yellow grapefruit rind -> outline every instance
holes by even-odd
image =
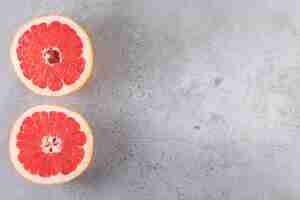
[[[39,95],[50,96],[63,96],[74,92],[80,89],[86,82],[90,77],[92,72],[93,66],[93,50],[91,42],[86,30],[69,18],[63,16],[55,15],[50,15],[46,16],[38,17],[33,19],[29,22],[23,25],[20,29],[14,36],[10,50],[10,56],[16,72],[19,78],[25,85],[28,88],[35,93]],[[45,89],[40,88],[32,83],[32,81],[27,79],[23,74],[19,61],[16,50],[18,46],[18,41],[25,31],[30,29],[31,26],[45,22],[46,23],[50,23],[53,21],[58,21],[65,24],[69,25],[70,27],[74,29],[81,39],[83,44],[83,56],[86,62],[84,71],[76,82],[69,86],[64,84],[62,89],[57,91],[53,91],[48,88],[43,88]]]
[[[31,108],[22,114],[15,123],[12,129],[10,137],[9,150],[10,154],[10,158],[14,166],[18,173],[28,180],[34,183],[43,184],[60,184],[68,182],[72,180],[77,177],[85,171],[89,164],[92,159],[93,153],[93,136],[92,131],[86,120],[78,113],[63,107],[54,105],[40,105]],[[27,116],[31,116],[34,112],[38,112],[40,111],[57,111],[65,113],[66,115],[74,118],[80,125],[81,129],[86,135],[87,141],[85,145],[83,146],[84,150],[84,157],[75,170],[68,175],[64,175],[60,173],[58,175],[49,177],[42,177],[38,175],[34,175],[25,170],[23,166],[18,159],[19,150],[16,145],[17,139],[17,135],[20,129],[21,125],[23,121]]]

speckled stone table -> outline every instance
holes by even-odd
[[[1,89],[0,104],[0,174],[1,198],[11,200],[23,199],[64,200],[217,200],[299,200],[300,193],[300,92],[300,0],[229,0],[225,1],[215,0],[68,0],[10,0],[2,2],[0,16],[1,29],[0,33]],[[8,144],[9,131],[15,119],[26,109],[37,104],[59,104],[81,112],[90,122],[94,129],[96,142],[94,160],[88,170],[78,179],[68,184],[50,187],[31,184],[16,174],[8,158]],[[75,19],[91,33],[95,51],[96,67],[92,79],[78,93],[62,98],[48,98],[34,95],[18,81],[9,59],[9,45],[13,34],[21,24],[33,17],[50,13],[62,13]]]

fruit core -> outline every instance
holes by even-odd
[[[57,63],[61,63],[62,59],[61,53],[58,48],[51,48],[47,49],[44,49],[43,58],[44,58],[44,62],[47,64],[52,65]]]
[[[41,147],[43,152],[47,154],[57,153],[61,152],[62,141],[59,137],[55,136],[43,136],[42,141]]]

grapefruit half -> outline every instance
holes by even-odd
[[[93,55],[92,46],[88,35],[83,28],[70,19],[66,17],[55,15],[35,18],[21,27],[14,37],[11,47],[11,59],[17,74],[20,79],[26,86],[37,94],[49,96],[62,96],[77,90],[83,86],[90,76],[93,64]]]
[[[11,161],[18,172],[27,179],[33,182],[43,184],[55,184],[67,182],[79,176],[88,166],[91,160],[93,152],[93,139],[92,132],[86,120],[79,114],[62,107],[47,105],[41,105],[31,108],[21,115],[15,123],[11,132],[10,139],[9,149]]]

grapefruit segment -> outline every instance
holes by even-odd
[[[26,178],[35,183],[48,184],[63,183],[71,180],[80,175],[87,167],[92,157],[93,149],[93,136],[88,124],[79,114],[62,107],[43,105],[34,107],[23,113],[14,125],[11,133],[10,142],[10,155],[12,162],[19,173]]]
[[[41,95],[54,96],[62,96],[79,89],[87,80],[91,74],[93,62],[93,54],[90,40],[86,32],[80,26],[70,19],[62,16],[45,16],[43,17],[35,18],[21,28],[15,36],[11,46],[11,58],[18,76],[23,83],[30,89],[36,93]]]

